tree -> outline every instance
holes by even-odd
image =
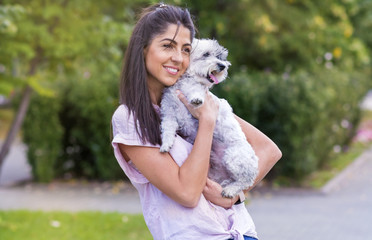
[[[99,2],[80,0],[69,1],[65,0],[46,1],[40,0],[19,0],[15,1],[5,0],[0,3],[0,93],[6,93],[13,89],[23,88],[21,101],[11,128],[1,150],[0,157],[0,167],[16,134],[19,130],[27,111],[31,96],[35,92],[42,95],[53,96],[57,93],[52,90],[51,86],[56,79],[66,78],[81,73],[83,66],[102,68],[102,64],[110,64],[108,59],[122,56],[117,42],[132,29],[127,25],[116,21],[107,13],[114,12],[125,11],[124,6],[128,1],[112,1]]]
[[[18,5],[0,5],[0,34],[2,41],[1,40],[0,57],[1,65],[0,78],[1,82],[0,87],[0,94],[8,94],[16,84],[20,82],[17,78],[17,68],[18,64],[13,60],[13,67],[12,71],[6,71],[6,67],[8,67],[12,59],[12,49],[7,48],[7,44],[9,40],[17,33],[18,29],[17,25],[13,22],[23,17],[25,12],[24,8]],[[28,106],[28,100],[30,96],[31,92],[31,88],[26,88],[24,93],[22,103],[6,139],[0,151],[0,171],[4,159],[8,152],[11,144],[14,139],[17,132],[20,127],[23,118]]]

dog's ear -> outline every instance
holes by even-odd
[[[195,38],[194,37],[192,44],[192,50],[196,49],[197,46],[199,42],[199,39]]]

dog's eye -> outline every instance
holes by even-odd
[[[217,57],[219,60],[226,61],[227,57],[226,54],[220,53],[222,54],[218,54]]]
[[[209,54],[211,53],[207,52],[203,54],[203,57],[209,57],[211,55]]]

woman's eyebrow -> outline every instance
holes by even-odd
[[[177,44],[177,42],[175,40],[167,38],[162,39],[160,42],[167,41],[168,41],[173,44]]]
[[[173,44],[177,45],[178,44],[175,40],[167,38],[162,39],[160,42],[167,41],[168,41]],[[191,43],[186,43],[184,44],[182,45],[184,46],[191,46]]]

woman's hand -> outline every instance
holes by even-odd
[[[220,185],[216,182],[208,178],[207,179],[206,184],[203,190],[203,194],[206,199],[216,205],[226,208],[231,208],[237,200],[238,200],[239,196],[235,196],[234,198],[226,198],[221,195],[222,189],[221,185]]]
[[[199,107],[195,107],[189,103],[186,97],[178,90],[177,89],[177,93],[179,98],[187,108],[192,115],[197,119],[200,121],[207,119],[212,121],[215,122],[217,118],[219,110],[219,101],[213,97],[214,96],[207,91],[206,90],[205,96],[205,100],[203,104]]]

